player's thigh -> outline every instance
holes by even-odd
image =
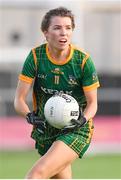
[[[46,154],[39,159],[34,166],[31,171],[35,172],[35,171],[41,174],[42,173],[44,178],[48,178],[52,177],[57,174],[61,171],[67,166],[72,163],[72,161],[76,159],[78,157],[77,153],[73,150],[67,145],[63,142],[58,140],[54,142]]]
[[[52,177],[52,179],[72,179],[72,174],[71,165],[66,166],[62,171],[59,172],[59,173]]]

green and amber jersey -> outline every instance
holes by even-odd
[[[99,87],[99,83],[97,73],[93,62],[91,58],[88,54],[77,48],[71,44],[70,47],[70,53],[67,59],[63,60],[64,61],[60,63],[52,58],[49,53],[48,48],[48,44],[43,44],[38,47],[31,50],[25,61],[21,74],[19,75],[19,79],[26,82],[27,83],[33,83],[33,100],[34,110],[38,109],[40,114],[44,116],[43,112],[44,106],[44,105],[48,99],[49,98],[54,94],[60,92],[68,94],[73,96],[78,102],[81,108],[82,107],[86,105],[86,99],[84,93],[84,91],[90,91]]]

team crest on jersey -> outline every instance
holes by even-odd
[[[63,72],[58,68],[56,68],[50,71],[56,75],[64,74],[64,72]]]
[[[75,77],[71,75],[69,75],[69,79],[68,83],[71,85],[77,85],[78,84]]]

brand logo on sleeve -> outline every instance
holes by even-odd
[[[92,77],[93,81],[96,81],[98,79],[97,74],[96,72],[93,72]]]

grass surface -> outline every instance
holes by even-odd
[[[72,166],[73,174],[73,178],[82,179],[117,179],[121,178],[121,154],[102,154],[104,155],[84,156],[83,159],[79,159],[74,162]],[[39,156],[36,151],[25,151],[21,152],[0,152],[0,178],[3,179],[22,179],[24,178],[27,171],[31,168],[33,164],[39,157]]]

